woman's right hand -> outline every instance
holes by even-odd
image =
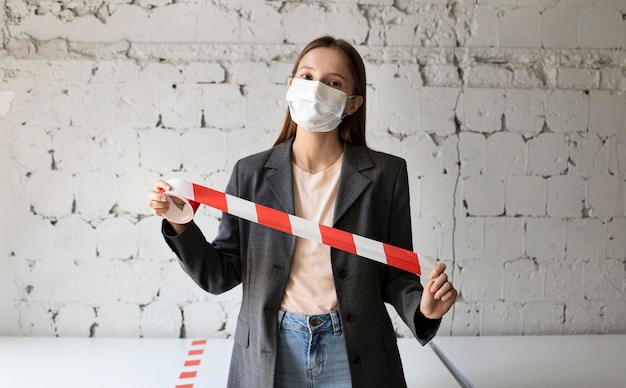
[[[155,184],[152,190],[148,192],[148,205],[151,211],[154,215],[161,216],[166,213],[169,208],[169,203],[165,194],[163,193],[172,189],[170,185],[166,182],[162,180],[158,180]]]
[[[166,181],[158,180],[155,184],[152,190],[148,192],[148,205],[153,214],[162,217],[168,211],[170,204],[164,192],[172,190],[172,188]],[[179,234],[186,229],[187,224],[180,224],[172,222],[168,220],[168,221],[178,235]],[[175,205],[179,205],[175,199],[174,201]],[[179,206],[183,206],[181,202]]]

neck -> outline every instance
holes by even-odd
[[[343,152],[343,145],[339,139],[336,130],[326,133],[314,133],[303,130],[298,130],[292,146],[292,159],[299,167],[311,173],[315,173],[323,170],[329,167],[337,161]]]

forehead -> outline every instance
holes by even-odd
[[[347,79],[352,79],[350,67],[347,59],[343,53],[340,50],[326,47],[319,47],[311,50],[304,55],[298,65],[298,70],[305,68],[313,70],[320,73],[336,73],[341,75]]]

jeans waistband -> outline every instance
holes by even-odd
[[[290,312],[280,309],[278,316],[278,328],[285,327],[292,330],[299,330],[312,332],[327,330],[333,330],[334,334],[341,334],[342,332],[340,317],[339,312],[335,311],[323,314],[309,315],[304,315]]]

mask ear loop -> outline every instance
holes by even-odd
[[[344,113],[343,114],[341,117],[341,121],[342,120],[346,117],[352,114]],[[346,99],[347,101],[347,99],[357,97],[357,95],[349,95],[351,96],[347,96]]]

